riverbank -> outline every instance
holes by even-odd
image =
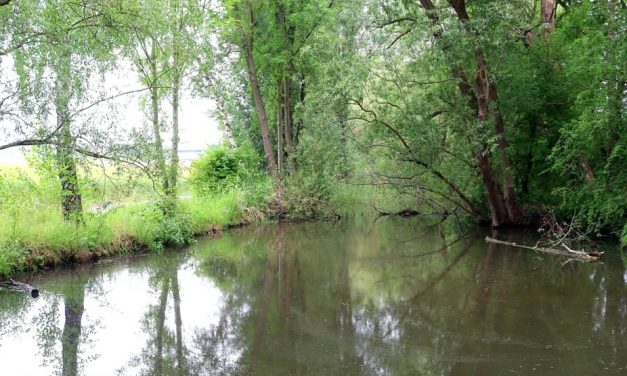
[[[325,374],[375,374],[383,368],[394,374],[436,373],[454,368],[466,373],[508,374],[512,368],[523,374],[599,374],[622,374],[626,352],[624,281],[627,257],[609,251],[603,264],[558,262],[555,258],[483,241],[486,229],[479,229],[456,241],[459,235],[436,226],[437,218],[391,216],[373,222],[373,216],[359,214],[336,223],[319,221],[296,224],[251,225],[174,252],[114,258],[98,264],[18,276],[41,291],[37,301],[26,294],[0,290],[0,356],[3,374],[49,375],[67,364],[78,364],[83,374],[153,374],[157,363],[165,374],[192,375],[215,373],[232,374],[289,375],[301,370],[325,370]],[[517,229],[502,238],[520,244],[534,244],[539,235],[534,229]],[[29,361],[33,354],[45,354],[43,361]],[[594,348],[595,361],[585,358]]]
[[[187,245],[199,237],[218,233],[225,229],[258,222],[276,220],[277,212],[268,193],[252,195],[248,190],[235,189],[203,198],[186,194],[179,198],[177,213],[172,216],[164,216],[158,202],[140,198],[102,207],[91,205],[80,224],[63,221],[57,206],[40,202],[24,203],[0,214],[0,280],[20,272],[36,271],[57,266],[76,263],[89,263],[109,256],[150,252],[160,252],[165,247],[178,247]],[[391,210],[401,210],[416,204],[401,199],[387,189],[375,189],[368,187],[344,186],[333,191],[325,202],[328,218],[336,218],[337,213],[350,216],[383,208]],[[293,221],[313,218],[308,211],[297,215],[302,199],[292,208],[287,208],[287,217],[282,219]],[[619,236],[623,245],[627,244],[627,230]],[[325,216],[324,208],[318,207],[320,215]]]
[[[15,205],[12,210],[0,211],[0,280],[20,272],[36,271],[57,266],[75,263],[87,263],[115,255],[149,252],[159,252],[165,247],[180,247],[193,242],[195,238],[218,233],[226,229],[253,223],[276,220],[276,209],[271,204],[271,195],[264,191],[252,193],[248,190],[238,188],[204,198],[185,194],[179,198],[177,214],[170,217],[164,216],[157,202],[140,197],[104,206],[84,204],[91,209],[85,213],[81,225],[62,220],[57,204],[40,201],[36,203]],[[387,208],[402,209],[410,204],[404,200],[398,200],[387,189],[344,186],[331,193],[324,208],[318,207],[318,214],[323,217],[336,218],[337,213],[352,215],[372,210],[372,202]],[[283,220],[293,221],[314,218],[307,212],[299,213],[299,208],[294,206]],[[293,206],[302,205],[301,200]]]
[[[86,263],[117,254],[126,254],[151,251],[160,252],[164,247],[181,246],[191,243],[195,237],[203,236],[219,232],[226,228],[238,226],[255,221],[262,221],[266,219],[263,210],[251,207],[245,194],[237,189],[208,199],[190,198],[179,201],[177,213],[171,217],[164,217],[156,202],[145,202],[117,207],[104,212],[93,212],[85,213],[82,223],[78,224],[63,221],[59,213],[52,208],[25,209],[19,216],[8,217],[5,212],[1,217],[0,238],[0,278],[6,278],[17,272],[33,271],[70,263]]]

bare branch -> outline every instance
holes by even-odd
[[[388,49],[392,47],[396,42],[406,35],[413,31],[414,27],[411,27],[406,30],[398,35],[387,47]]]
[[[414,23],[416,22],[416,19],[411,17],[401,17],[399,18],[393,19],[386,21],[376,27],[380,28],[384,28],[388,26],[405,22],[409,22]]]
[[[136,89],[123,92],[119,93],[116,94],[108,97],[102,98],[90,104],[75,111],[74,113],[69,116],[73,117],[78,114],[96,106],[104,102],[123,96],[135,93],[146,91],[150,89],[151,88],[142,88],[140,89]]]

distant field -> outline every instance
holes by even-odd
[[[26,166],[26,161],[23,155],[21,150],[17,148],[9,149],[0,151],[0,167],[22,166]]]
[[[0,167],[19,167],[26,166],[27,163],[22,151],[20,148],[13,148],[0,151]],[[179,151],[179,158],[182,165],[187,166],[200,155],[204,151],[201,149],[185,149]]]

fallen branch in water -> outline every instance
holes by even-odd
[[[393,212],[383,211],[379,210],[376,206],[373,206],[375,210],[378,213],[379,217],[384,216],[397,216],[406,217],[415,216],[421,214],[419,211],[410,208],[404,209],[398,212]]]
[[[10,279],[7,281],[0,282],[0,286],[1,286],[14,291],[25,292],[29,294],[34,298],[37,298],[39,295],[39,290],[28,284]]]
[[[564,244],[561,245],[565,248],[564,250],[560,249],[552,248],[541,247],[536,244],[535,246],[531,246],[523,245],[512,242],[503,241],[486,236],[485,241],[491,243],[505,245],[520,248],[532,250],[545,253],[554,254],[578,260],[591,262],[598,261],[600,257],[604,252],[595,252],[589,253],[581,251],[573,250]]]

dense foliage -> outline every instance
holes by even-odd
[[[260,178],[259,169],[259,158],[253,150],[242,148],[233,149],[223,146],[209,148],[197,159],[192,162],[189,180],[195,192],[200,195],[209,195],[229,190],[243,185],[254,184],[256,180]]]
[[[0,122],[3,132],[0,148],[32,147],[31,177],[25,172],[4,173],[0,181],[2,217],[14,234],[0,240],[7,250],[33,239],[18,235],[20,215],[41,204],[56,223],[82,230],[94,227],[92,206],[102,204],[115,190],[114,205],[135,200],[150,207],[128,211],[143,214],[153,225],[149,242],[182,244],[201,228],[211,228],[210,215],[182,200],[189,187],[202,207],[210,206],[233,222],[270,217],[310,218],[329,217],[351,205],[349,192],[385,192],[385,204],[410,205],[422,210],[465,217],[491,226],[531,225],[548,212],[590,234],[627,237],[627,124],[625,116],[627,85],[627,15],[624,1],[558,0],[385,0],[265,0],[107,1],[20,0],[0,2]],[[179,162],[180,103],[185,93],[211,99],[228,145],[211,148],[186,171]],[[127,124],[115,114],[121,99],[130,94],[142,96],[138,105],[145,115],[144,124]],[[108,86],[107,76],[121,71],[134,74],[139,88],[122,92]],[[92,249],[105,241],[98,239],[85,248]],[[144,181],[140,195],[134,187]],[[60,206],[60,218],[52,214]]]

